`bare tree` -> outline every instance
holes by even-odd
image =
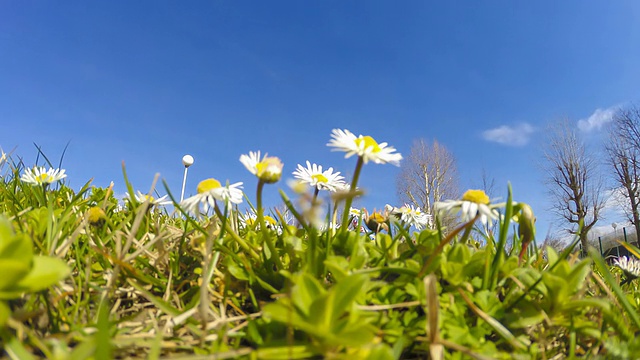
[[[640,170],[638,166],[640,159],[640,110],[636,107],[619,109],[614,116],[611,124],[608,129],[609,138],[605,146],[606,152],[608,156],[608,164],[613,171],[615,183],[624,196],[626,204],[623,208],[627,214],[628,219],[632,222],[635,228],[636,234],[640,234],[640,216],[639,212],[640,204]]]
[[[424,213],[434,216],[433,206],[435,202],[459,197],[457,168],[454,156],[442,145],[436,141],[429,143],[422,138],[414,142],[407,157],[403,162],[396,181],[397,194],[401,201],[421,208]],[[443,225],[449,225],[450,219],[440,219]]]
[[[496,197],[495,190],[496,185],[495,182],[495,178],[490,176],[487,172],[485,167],[482,168],[481,177],[481,183],[482,181],[481,187],[489,197],[490,199],[494,199]]]
[[[548,246],[552,248],[557,252],[559,253],[563,251],[567,246],[568,245],[566,241],[559,237],[555,236],[549,231],[541,247],[546,250],[546,246]]]
[[[546,162],[547,177],[546,181],[548,190],[552,198],[552,208],[570,227],[565,229],[570,233],[578,236],[585,251],[588,246],[588,240],[587,236],[589,232],[599,219],[604,203],[602,191],[603,183],[594,156],[587,150],[583,141],[579,139],[575,129],[569,125],[569,121],[563,121],[550,131],[549,141],[545,150],[544,155]],[[578,225],[582,223],[582,228]]]

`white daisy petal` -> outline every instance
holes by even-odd
[[[640,277],[640,260],[633,258],[629,258],[625,256],[618,258],[614,260],[614,265],[618,267],[629,276],[635,278]]]
[[[204,214],[207,214],[210,209],[214,208],[216,204],[216,200],[222,201],[226,207],[232,204],[238,204],[242,203],[243,197],[242,186],[243,182],[238,182],[230,185],[222,186],[216,179],[207,179],[199,183],[198,188],[198,193],[195,195],[183,200],[179,205],[187,212],[200,216]]]
[[[363,159],[364,163],[371,161],[378,164],[390,163],[399,166],[399,163],[402,158],[401,154],[397,153],[395,148],[391,147],[385,142],[379,144],[370,136],[365,136],[361,135],[357,137],[348,130],[333,129],[331,137],[333,137],[326,146],[333,147],[332,151],[344,151],[346,159],[356,154]]]
[[[308,161],[306,161],[307,166],[306,168],[299,164],[297,169],[293,173],[294,177],[298,179],[302,182],[321,190],[326,190],[334,192],[345,186],[344,177],[340,175],[340,172],[334,173],[331,167],[325,171],[322,171],[322,166],[316,164],[312,164]]]
[[[275,157],[270,157],[265,154],[261,160],[260,157],[260,151],[254,152],[250,151],[248,155],[241,155],[239,160],[252,174],[257,176],[261,180],[266,183],[276,183],[281,177],[283,165],[279,158]]]
[[[53,169],[51,168],[47,170],[43,167],[35,167],[31,169],[26,169],[20,179],[24,182],[34,185],[43,185],[53,183],[61,180],[67,176],[64,169]]]

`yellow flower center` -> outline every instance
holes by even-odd
[[[369,219],[379,223],[382,223],[386,221],[386,218],[380,213],[375,212],[370,215]]]
[[[201,194],[214,189],[219,188],[221,187],[221,183],[217,180],[212,178],[210,178],[200,182],[197,187],[197,191],[200,195]]]
[[[40,183],[48,183],[53,181],[53,178],[49,176],[50,175],[46,173],[42,173],[36,177],[36,181]]]
[[[106,215],[104,211],[100,207],[96,206],[92,207],[88,210],[88,220],[91,225],[99,225],[105,221],[106,219]]]
[[[275,157],[267,157],[262,161],[256,164],[256,173],[257,177],[266,183],[275,183],[280,179],[282,172],[283,165],[279,158]]]
[[[461,200],[468,201],[480,204],[489,204],[490,202],[489,198],[483,190],[467,190],[463,195]]]
[[[377,142],[370,136],[364,136],[356,139],[355,140],[356,145],[359,147],[363,145],[364,143],[364,149],[371,148],[374,153],[378,152],[381,150]]]
[[[269,216],[264,216],[264,220],[267,224],[267,226],[273,226],[277,224],[276,220],[273,217]]]
[[[316,182],[321,183],[326,183],[328,182],[328,178],[327,178],[322,174],[315,174],[311,176],[311,178],[316,180]]]

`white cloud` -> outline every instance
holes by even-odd
[[[534,127],[527,123],[522,123],[515,126],[504,125],[496,128],[483,131],[482,136],[486,141],[494,142],[509,146],[523,146],[527,144],[531,135],[535,132]]]
[[[585,119],[578,120],[578,128],[583,131],[588,132],[594,130],[598,130],[602,128],[602,126],[611,121],[617,109],[617,106],[604,109],[600,108],[596,109],[592,115]]]
[[[610,220],[619,223],[623,223],[628,221],[627,214],[630,213],[630,208],[629,201],[623,187],[618,187],[604,192],[604,197],[606,200],[601,211],[601,218]]]

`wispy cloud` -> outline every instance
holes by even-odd
[[[627,221],[627,214],[631,212],[628,198],[623,187],[617,187],[610,190],[606,190],[604,193],[605,202],[601,213],[602,217],[616,222],[623,222]]]
[[[588,132],[601,129],[604,125],[611,121],[617,109],[617,106],[613,106],[605,109],[597,108],[592,115],[585,119],[580,119],[577,124],[579,129],[585,132]]]
[[[509,146],[523,146],[527,144],[531,136],[535,131],[534,127],[527,123],[522,123],[514,126],[504,125],[496,128],[483,131],[482,136],[486,141],[494,142]]]

